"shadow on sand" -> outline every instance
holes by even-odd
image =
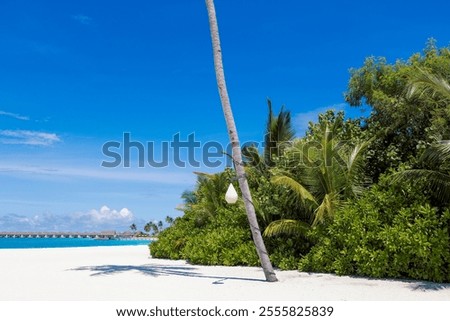
[[[436,283],[429,281],[424,281],[409,279],[380,279],[367,277],[355,276],[350,276],[351,279],[357,280],[378,281],[383,281],[402,283],[407,285],[405,286],[413,291],[431,292],[433,291],[450,290],[450,283]],[[369,283],[365,285],[371,285],[376,286],[376,284],[371,284]]]
[[[92,272],[91,276],[103,276],[116,274],[126,272],[138,272],[147,276],[155,277],[164,276],[176,276],[201,278],[214,280],[212,284],[222,284],[226,280],[234,280],[256,282],[265,282],[263,279],[249,278],[219,275],[218,276],[212,275],[206,275],[196,272],[196,267],[184,266],[147,264],[149,265],[110,265],[88,266],[84,266],[72,269],[72,271],[90,271]]]
[[[409,287],[414,291],[424,291],[422,292],[435,291],[446,290],[450,289],[450,284],[448,283],[437,283],[422,281],[412,281]]]

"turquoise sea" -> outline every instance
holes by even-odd
[[[109,246],[122,246],[143,245],[147,245],[152,241],[148,240],[124,239],[104,239],[106,240],[87,238],[12,238],[9,237],[5,238],[0,238],[0,249],[13,249],[36,248],[57,248],[80,247]]]

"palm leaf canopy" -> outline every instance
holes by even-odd
[[[331,124],[322,124],[322,130],[317,140],[297,139],[290,148],[286,150],[286,160],[287,168],[286,173],[276,174],[272,180],[273,183],[286,186],[293,190],[305,204],[310,204],[314,211],[312,226],[320,223],[328,218],[332,218],[335,210],[343,200],[356,196],[362,192],[364,179],[363,171],[364,157],[364,152],[370,142],[364,142],[355,146],[350,146],[336,138],[336,132],[342,124],[338,121]]]
[[[293,129],[290,112],[285,110],[283,105],[277,117],[274,115],[271,102],[268,98],[268,118],[266,126],[266,133],[264,139],[264,155],[265,163],[269,166],[274,166],[274,156],[280,156],[282,151],[287,145],[291,141],[292,141],[295,135],[295,130]]]
[[[430,94],[435,99],[441,100],[445,100],[450,104],[450,85],[448,80],[441,76],[418,67],[412,69],[409,75],[409,84],[407,88],[407,97],[419,96],[420,97],[426,94]]]
[[[393,175],[393,179],[397,181],[407,180],[410,181],[423,180],[431,192],[441,204],[450,204],[450,141],[443,141],[438,144],[431,146],[424,151],[419,160],[419,168],[406,170]]]

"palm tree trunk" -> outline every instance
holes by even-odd
[[[241,191],[246,210],[249,223],[256,249],[267,281],[272,282],[278,281],[269,258],[259,227],[256,216],[248,183],[246,178],[242,160],[241,150],[236,127],[226,86],[222,58],[219,34],[214,3],[214,0],[205,0],[208,12],[214,58],[214,63],[217,82],[220,97],[229,135],[230,141],[232,145],[233,159],[235,165],[236,173]]]

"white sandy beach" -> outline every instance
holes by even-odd
[[[105,247],[50,249],[28,249],[0,250],[0,300],[123,300],[262,300],[281,300],[286,301],[309,300],[432,300],[450,300],[450,284],[440,284],[425,282],[399,281],[346,277],[323,274],[309,274],[296,271],[277,271],[278,283],[266,283],[261,269],[249,267],[192,266],[182,261],[159,260],[149,257],[148,246],[123,246],[121,247]]]

